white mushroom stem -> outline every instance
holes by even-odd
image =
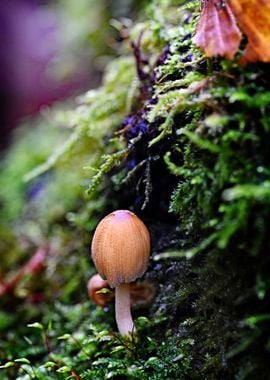
[[[130,300],[130,288],[129,284],[121,284],[115,288],[115,308],[116,320],[119,332],[123,335],[127,336],[131,334],[135,331],[135,328],[131,313]]]

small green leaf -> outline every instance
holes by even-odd
[[[158,357],[151,357],[144,363],[147,364],[151,364],[155,362],[159,361]]]
[[[50,320],[48,324],[47,330],[50,331],[52,330],[52,320]]]
[[[120,351],[124,351],[125,349],[125,347],[121,345],[117,346],[111,351],[111,353],[115,353]]]
[[[96,338],[101,341],[107,341],[112,340],[112,337],[110,333],[108,332],[110,331],[105,330],[103,331],[102,331],[96,335]]]
[[[20,359],[15,359],[14,362],[16,362],[26,364],[31,365],[31,362],[26,358],[18,358]]]
[[[111,290],[107,288],[102,288],[101,290],[94,292],[97,294],[106,294],[111,293]]]
[[[258,314],[260,315],[256,315],[248,317],[244,320],[246,324],[250,326],[251,327],[255,327],[258,323],[268,321],[270,321],[270,314]]]
[[[41,366],[47,368],[51,368],[57,366],[57,364],[55,362],[49,361],[47,362],[43,365]]]
[[[149,324],[151,323],[149,319],[143,316],[141,316],[136,319],[136,320],[138,323],[145,324]]]
[[[71,335],[67,333],[63,335],[58,337],[57,339],[62,340],[66,340],[72,337],[71,336]]]
[[[56,372],[61,373],[66,373],[71,371],[71,368],[68,366],[64,366],[60,367],[60,368],[56,370]]]
[[[5,364],[0,366],[0,369],[4,369],[7,368],[12,367],[16,364],[15,363],[10,361],[6,363]]]
[[[44,329],[43,325],[37,322],[34,323],[26,325],[28,326],[27,327],[37,328],[36,329],[44,330]]]

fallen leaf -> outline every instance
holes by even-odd
[[[241,33],[236,23],[235,18],[228,4],[218,0],[205,0],[202,4],[201,16],[198,24],[196,33],[192,40],[194,44],[204,50],[207,57],[220,56],[232,59],[238,50],[241,39]]]
[[[242,31],[246,34],[248,41],[242,60],[242,63],[259,61],[266,62],[270,62],[270,0],[229,0],[229,4],[233,12]]]

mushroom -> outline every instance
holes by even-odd
[[[127,210],[118,210],[111,213],[101,220],[96,229],[93,238],[91,247],[93,260],[98,271],[102,278],[107,280],[111,288],[115,288],[115,309],[116,321],[120,334],[127,336],[135,331],[135,328],[130,309],[130,283],[143,275],[148,265],[150,250],[150,236],[148,230],[142,221],[133,213]]]
[[[91,300],[97,305],[103,307],[105,307],[108,302],[114,297],[114,294],[109,289],[109,285],[107,281],[101,278],[102,277],[98,274],[94,274],[90,279],[87,284],[88,294]],[[109,293],[102,293],[101,290],[103,289],[107,289]]]
[[[89,280],[87,286],[89,298],[97,305],[101,307],[104,307],[114,299],[115,297],[114,291],[109,287],[108,281],[102,279],[99,274],[94,274]],[[130,284],[130,290],[131,306],[144,305],[150,303],[153,299],[155,295],[156,291],[155,286],[147,280],[141,282],[137,282]]]

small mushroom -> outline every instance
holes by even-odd
[[[131,315],[130,304],[130,283],[143,275],[148,265],[150,250],[150,236],[148,230],[142,221],[133,213],[127,210],[118,210],[111,213],[101,220],[97,227],[93,237],[91,249],[93,260],[98,271],[102,278],[107,280],[111,288],[115,288],[115,307],[116,321],[119,331],[123,335],[128,335],[135,331],[134,323]]]
[[[87,284],[88,294],[91,300],[97,305],[103,307],[107,306],[106,305],[114,296],[113,292],[109,290],[109,285],[107,281],[101,278],[102,277],[98,274],[94,274],[90,279]],[[109,293],[102,293],[101,290],[103,289],[107,289]]]
[[[108,281],[102,279],[99,274],[94,274],[89,280],[87,286],[89,298],[98,306],[105,307],[109,303],[113,301],[115,297],[115,292],[109,286]],[[156,292],[155,286],[147,280],[137,282],[130,284],[130,290],[131,306],[142,305],[148,304],[152,301],[155,296]]]

